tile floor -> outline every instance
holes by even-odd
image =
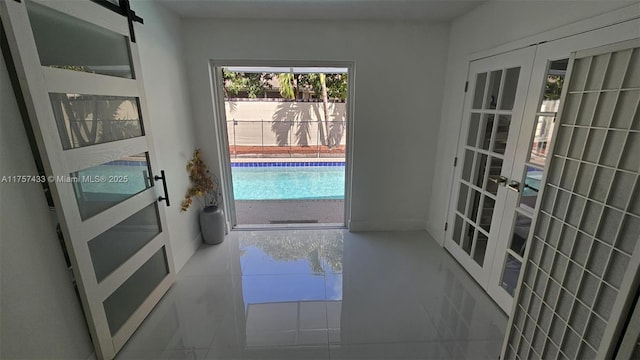
[[[424,232],[394,232],[350,233],[345,230],[248,231],[232,231],[223,244],[216,246],[203,245],[178,274],[178,280],[119,354],[118,359],[416,359],[498,359],[507,320],[506,316],[451,257]]]

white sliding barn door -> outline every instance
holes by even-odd
[[[163,195],[163,183],[154,177],[160,175],[154,153],[136,44],[130,41],[127,19],[95,3],[87,1],[2,1],[0,5],[2,23],[25,101],[31,125],[47,175],[52,194],[90,331],[98,357],[102,359],[112,359],[175,280],[175,275],[164,210],[165,203],[158,201],[159,195]]]

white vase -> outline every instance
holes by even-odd
[[[199,221],[200,219],[200,225],[203,241],[210,245],[214,245],[222,243],[225,235],[224,214],[222,210],[216,206],[207,206],[200,214]]]

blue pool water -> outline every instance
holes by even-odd
[[[277,200],[285,199],[289,200],[298,199],[344,199],[345,169],[344,165],[318,166],[265,166],[232,166],[233,187],[235,200]]]

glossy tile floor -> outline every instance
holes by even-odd
[[[119,359],[429,359],[498,359],[507,318],[460,266],[424,232],[390,232],[356,233],[328,230],[232,231],[223,244],[216,246],[203,245],[178,274],[178,279],[119,355]]]

